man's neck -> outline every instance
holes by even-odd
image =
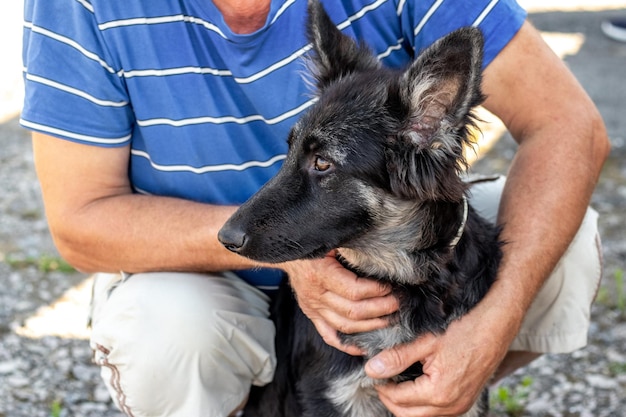
[[[270,8],[271,0],[214,0],[214,3],[222,14],[226,23],[233,32],[239,34],[248,34],[256,31],[261,28],[265,24]]]

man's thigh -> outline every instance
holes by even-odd
[[[114,400],[122,411],[135,416],[214,416],[227,415],[245,400],[251,384],[262,385],[272,380],[275,365],[274,342],[274,327],[269,317],[269,299],[261,292],[247,284],[233,274],[146,273],[122,277],[110,274],[98,274],[95,279],[91,344],[96,362],[102,367],[102,376]]]

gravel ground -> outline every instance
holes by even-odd
[[[98,377],[98,371],[91,363],[84,322],[88,303],[89,279],[83,275],[64,271],[49,235],[34,171],[28,134],[19,128],[16,117],[5,121],[0,118],[0,282],[0,417],[46,417],[51,416],[120,417]],[[571,417],[626,416],[626,307],[620,304],[626,297],[626,290],[620,286],[619,276],[626,268],[626,161],[626,84],[623,79],[626,62],[626,45],[604,39],[598,29],[602,18],[615,15],[626,16],[626,3],[623,9],[597,12],[549,12],[532,14],[532,20],[542,31],[566,33],[566,49],[576,49],[565,59],[599,107],[606,121],[614,148],[592,202],[601,215],[600,223],[605,261],[604,279],[594,311],[589,346],[570,355],[548,355],[503,381],[499,391],[504,400],[496,401],[494,415],[507,416],[516,408],[519,416],[554,416]],[[506,135],[493,147],[488,156],[474,164],[477,172],[505,172],[514,151],[515,144]]]

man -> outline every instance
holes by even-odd
[[[360,354],[354,347],[341,345],[335,331],[351,333],[385,326],[384,316],[396,310],[398,304],[385,287],[344,270],[331,255],[319,260],[289,262],[266,270],[223,249],[216,239],[217,231],[238,206],[276,172],[286,150],[286,131],[312,102],[300,59],[309,51],[304,33],[306,1],[177,0],[173,1],[26,0],[25,60],[26,100],[21,124],[33,130],[34,153],[51,231],[61,254],[81,271],[96,273],[91,347],[113,398],[122,411],[131,416],[224,416],[242,409],[250,385],[270,382],[275,364],[272,325],[267,316],[270,291],[287,272],[303,309],[327,343],[351,354]],[[387,66],[402,66],[440,36],[462,26],[477,25],[486,36],[484,82],[485,106],[503,120],[520,145],[505,183],[494,197],[482,196],[498,217],[506,244],[499,278],[485,299],[468,315],[453,323],[445,335],[422,337],[414,343],[382,353],[368,362],[366,371],[377,379],[393,375],[417,361],[423,362],[425,375],[414,381],[378,387],[382,400],[396,416],[440,416],[461,414],[470,407],[481,388],[494,374],[497,379],[545,352],[570,351],[585,345],[590,304],[600,276],[593,214],[584,215],[609,147],[602,120],[590,99],[559,59],[553,55],[513,0],[324,2],[332,19],[344,32],[367,42]]]

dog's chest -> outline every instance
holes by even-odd
[[[329,388],[327,392],[327,399],[339,410],[341,417],[390,417],[392,416],[379,399],[374,386],[375,381],[366,376],[362,368],[351,373],[335,377],[329,382]]]

